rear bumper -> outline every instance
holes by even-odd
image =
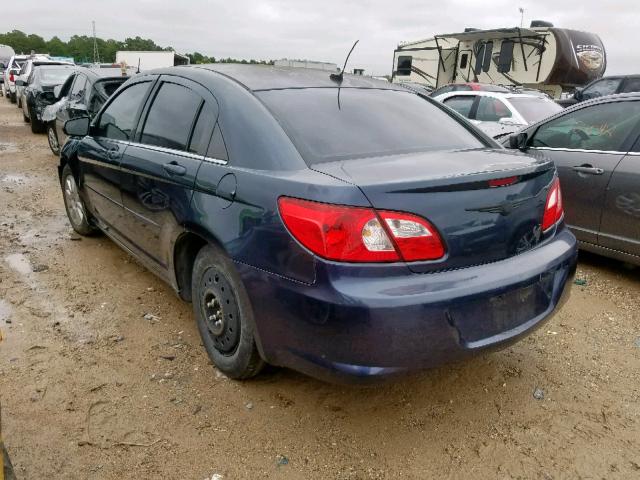
[[[355,382],[368,380],[429,367],[465,358],[486,350],[506,347],[542,324],[567,300],[577,262],[577,245],[575,237],[565,228],[549,242],[525,253],[499,262],[451,271],[426,274],[411,273],[405,266],[389,265],[361,267],[318,262],[316,282],[310,286],[279,277],[243,264],[237,266],[247,288],[256,319],[259,348],[269,363],[288,367],[325,380]]]

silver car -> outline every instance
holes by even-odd
[[[508,148],[518,148],[532,154],[549,158],[555,162],[561,180],[566,221],[580,242],[581,248],[624,261],[640,265],[640,92],[604,97],[577,104],[550,118],[509,137],[502,143]]]

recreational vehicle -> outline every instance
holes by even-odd
[[[601,40],[597,34],[553,27],[549,22],[533,21],[530,28],[505,28],[489,30],[467,29],[461,33],[437,35],[432,38],[413,42],[401,43],[395,51],[392,75],[393,83],[418,82],[434,88],[455,82],[476,82],[530,87],[544,91],[559,99],[562,93],[584,85],[602,76],[606,68],[606,53]]]

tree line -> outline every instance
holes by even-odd
[[[66,57],[73,57],[76,63],[92,63],[94,59],[94,37],[83,35],[74,35],[66,42],[55,36],[48,40],[36,34],[27,34],[18,30],[13,30],[5,33],[0,33],[0,44],[11,46],[17,53],[23,53],[27,54],[33,51],[37,53],[47,53],[53,56]],[[124,50],[133,51],[175,51],[171,46],[163,47],[159,46],[152,39],[145,39],[138,36],[126,38],[122,41],[108,39],[96,38],[100,62],[105,63],[115,63],[116,52]],[[215,63],[273,64],[273,60],[249,60],[229,58],[217,58],[205,55],[199,52],[186,53],[192,64]]]

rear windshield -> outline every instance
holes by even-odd
[[[57,69],[48,67],[43,69],[39,69],[39,76],[40,80],[44,83],[51,84],[61,84],[65,82],[68,77],[72,74],[74,70],[70,68],[63,68]]]
[[[265,91],[257,93],[283,127],[308,164],[353,158],[441,150],[482,148],[488,146],[453,117],[420,96],[410,92],[380,89],[338,88],[309,88]]]
[[[508,99],[515,108],[530,125],[544,119],[564,109],[551,99],[539,97],[513,97]]]

